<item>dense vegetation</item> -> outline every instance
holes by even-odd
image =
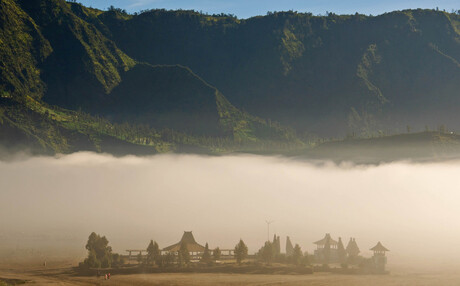
[[[106,237],[92,232],[88,238],[87,243],[85,247],[88,252],[87,258],[80,265],[80,267],[91,268],[105,268],[116,267],[121,265],[125,262],[120,255],[112,252],[112,248],[109,246],[109,242]]]
[[[108,11],[97,17],[108,28],[106,35],[111,38],[131,57],[154,64],[181,64],[187,66],[222,91],[230,101],[256,115],[274,119],[301,131],[308,131],[329,136],[344,135],[348,133],[358,136],[376,133],[380,130],[388,132],[401,132],[408,124],[419,131],[426,125],[434,126],[445,124],[454,128],[459,120],[457,107],[460,102],[458,94],[460,79],[460,14],[441,11],[419,9],[392,12],[378,16],[352,15],[340,15],[315,16],[309,13],[284,12],[270,13],[266,16],[240,20],[233,17],[214,17],[191,11],[174,11],[156,10],[146,11],[138,15],[120,17],[120,12]]]
[[[137,62],[121,51],[113,41],[104,35],[107,28],[91,19],[103,12],[58,0],[36,1],[19,1],[9,0],[0,2],[0,15],[4,20],[0,32],[0,62],[2,67],[0,77],[0,140],[3,146],[19,148],[26,147],[37,153],[71,152],[81,150],[88,150],[118,154],[148,154],[171,151],[188,152],[219,152],[236,150],[283,149],[303,144],[295,137],[294,131],[279,124],[256,117],[234,107],[221,92],[197,76],[188,68],[180,65],[160,66]]]
[[[276,152],[302,148],[316,142],[315,135],[331,137],[364,137],[396,133],[404,129],[420,130],[424,125],[434,126],[446,124],[454,131],[458,120],[460,69],[460,18],[459,14],[430,10],[411,10],[388,13],[380,16],[342,15],[315,16],[309,13],[283,12],[242,20],[230,15],[207,15],[192,11],[149,10],[132,15],[113,7],[106,12],[62,0],[5,0],[0,3],[0,144],[9,148],[27,148],[36,153],[71,152],[85,150],[123,154],[150,154],[167,151],[216,153],[233,151]]]

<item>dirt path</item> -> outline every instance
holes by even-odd
[[[193,274],[183,273],[119,275],[113,275],[109,281],[102,278],[74,276],[70,264],[64,264],[45,267],[41,266],[16,266],[0,265],[0,278],[27,280],[30,285],[135,285],[143,286],[152,285],[185,285],[194,286],[201,285],[205,286],[216,285],[232,286],[237,285],[274,285],[341,286],[416,286],[460,286],[460,274],[451,274],[447,275],[439,273],[428,274],[418,273],[400,273],[380,276],[370,275],[342,275],[323,273],[316,273],[312,275],[269,275],[247,274],[205,274],[201,273]]]

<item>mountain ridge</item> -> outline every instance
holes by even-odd
[[[41,152],[71,152],[80,150],[115,150],[117,145],[142,153],[138,146],[146,147],[150,153],[186,150],[209,153],[250,150],[264,152],[270,149],[284,151],[314,145],[318,137],[371,137],[411,130],[433,129],[447,124],[455,132],[459,120],[458,109],[460,102],[460,14],[418,9],[392,12],[377,16],[341,15],[314,16],[310,13],[278,12],[242,20],[228,15],[207,15],[192,11],[151,10],[131,15],[114,8],[104,11],[61,0],[5,0],[0,3],[0,114],[3,145],[14,146],[14,139],[8,140],[8,134],[27,145],[27,140]]]
[[[69,126],[49,115],[54,105],[59,109],[63,118],[76,118],[75,111],[90,121],[74,123],[89,126],[99,121],[100,115],[116,124],[132,124],[131,128],[138,129],[145,125],[153,129],[153,133],[177,134],[167,140],[169,148],[152,151],[178,150],[190,144],[181,141],[190,141],[196,150],[204,147],[211,153],[220,139],[226,147],[232,149],[246,142],[253,145],[257,142],[277,141],[296,144],[301,144],[289,129],[281,126],[269,126],[265,120],[250,115],[237,109],[214,87],[210,85],[187,67],[180,65],[153,65],[133,60],[117,47],[115,43],[104,35],[96,26],[78,16],[74,11],[82,13],[88,9],[59,0],[36,1],[6,0],[1,3],[1,16],[12,23],[1,30],[3,48],[0,52],[2,68],[1,87],[2,111],[8,126],[3,126],[6,134],[10,134],[13,127],[25,134],[26,138],[35,138],[39,144],[56,152],[78,150],[77,145],[73,150],[64,142],[77,133],[92,137],[99,136],[70,126],[71,132],[67,132]],[[49,134],[50,138],[44,138],[43,126],[34,126],[32,118],[49,118],[42,121],[45,130],[55,130]],[[26,40],[22,46],[21,36],[12,36],[10,32],[18,27]],[[216,138],[208,140],[211,146],[201,146],[205,140],[199,138],[208,136]],[[90,138],[95,150],[104,151]],[[23,67],[17,68],[22,58],[27,58]],[[71,137],[57,135],[59,130]],[[63,139],[58,143],[52,143],[55,138]],[[135,139],[137,145],[143,140]]]
[[[409,125],[422,129],[426,125],[454,124],[455,110],[450,110],[453,101],[458,104],[457,92],[460,79],[460,71],[457,63],[460,57],[459,15],[440,11],[418,9],[391,12],[375,17],[360,15],[342,15],[314,16],[308,13],[279,12],[243,20],[224,16],[220,17],[204,15],[193,11],[174,11],[156,10],[146,11],[138,15],[119,16],[120,12],[110,10],[97,16],[109,29],[108,35],[133,58],[155,64],[168,64],[179,63],[189,67],[221,90],[235,105],[261,117],[269,117],[294,128],[300,132],[308,131],[328,136],[348,133],[369,134],[381,130],[397,132]],[[358,124],[347,124],[348,119],[356,111],[361,119]],[[142,39],[142,45],[135,44],[138,38]],[[352,129],[350,125],[360,125]]]

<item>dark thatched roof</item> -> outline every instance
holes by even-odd
[[[201,245],[196,242],[191,231],[187,232],[188,231],[184,231],[184,233],[181,239],[178,243],[174,244],[163,249],[163,251],[175,252],[179,251],[180,248],[183,243],[185,243],[188,251],[191,252],[204,252],[205,248],[205,247]]]

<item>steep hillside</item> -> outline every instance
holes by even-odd
[[[0,105],[4,116],[0,128],[3,145],[30,144],[34,149],[46,152],[69,152],[88,149],[105,150],[98,142],[110,141],[112,145],[132,150],[125,142],[149,146],[154,140],[144,134],[139,134],[139,130],[153,128],[154,138],[161,134],[169,147],[156,148],[154,152],[201,149],[225,151],[242,148],[259,148],[258,144],[273,146],[301,144],[290,129],[250,115],[237,109],[217,90],[184,66],[158,66],[137,62],[128,56],[107,36],[108,29],[97,17],[102,11],[86,8],[78,4],[57,0],[38,1],[9,0],[0,2],[0,16],[3,20],[0,30],[0,64],[2,68],[0,86]],[[122,127],[124,134],[137,134],[129,139],[119,136],[100,126],[92,130],[89,144],[84,143],[87,134],[78,128],[100,121],[99,116],[109,119],[104,125],[115,123]],[[43,108],[58,108],[63,115],[56,117],[45,115]],[[36,106],[40,106],[41,113],[37,113]],[[80,123],[81,116],[87,119]],[[93,142],[92,138],[100,138]]]
[[[23,11],[14,0],[6,0],[0,2],[0,89],[2,98],[13,97],[17,98],[25,94],[38,98],[42,96],[44,92],[45,86],[40,77],[41,70],[37,67],[52,51],[50,44],[43,36],[40,30],[30,16]]]
[[[107,152],[117,155],[130,154],[142,154],[142,155],[175,150],[180,146],[180,140],[163,140],[161,133],[155,130],[146,128],[140,129],[123,125],[115,125],[105,120],[84,114],[46,105],[28,96],[22,103],[10,99],[0,98],[0,147],[1,151],[11,153],[24,150],[33,154],[44,154],[67,153],[82,151]]]
[[[211,16],[191,11],[152,10],[131,16],[118,10],[102,11],[59,0],[5,0],[0,2],[0,106],[1,110],[0,134],[2,146],[29,145],[41,152],[72,152],[78,150],[104,150],[105,142],[111,142],[110,152],[125,148],[136,152],[154,152],[196,150],[207,152],[287,150],[305,147],[296,134],[310,142],[317,134],[321,137],[366,137],[410,130],[433,129],[440,125],[447,125],[450,130],[458,130],[460,98],[460,15],[430,10],[414,10],[398,11],[378,16],[342,15],[314,16],[308,13],[283,12],[242,20],[225,15]]]
[[[96,106],[103,103],[107,94],[122,81],[121,74],[135,65],[134,61],[117,48],[113,42],[105,37],[97,28],[78,17],[71,10],[68,3],[60,0],[29,1],[19,1],[21,7],[34,21],[50,44],[52,51],[40,67],[43,71],[41,78],[46,85],[47,89],[43,97],[46,102],[69,108],[82,108],[88,110],[97,110]]]
[[[115,11],[100,13],[97,17],[108,29],[104,30],[107,37],[114,39],[118,46],[134,59],[155,64],[179,64],[187,66],[220,90],[238,107],[242,107],[254,114],[278,120],[301,131],[311,131],[324,135],[332,136],[353,133],[357,135],[375,133],[380,129],[395,132],[405,129],[407,124],[415,128],[445,124],[454,128],[460,120],[457,107],[460,103],[458,91],[460,87],[460,42],[459,15],[430,10],[412,10],[392,12],[379,16],[350,15],[340,16],[332,14],[322,17],[292,12],[271,13],[266,16],[240,20],[231,17],[203,15],[192,11],[175,11],[154,10],[135,15],[125,15]]]

